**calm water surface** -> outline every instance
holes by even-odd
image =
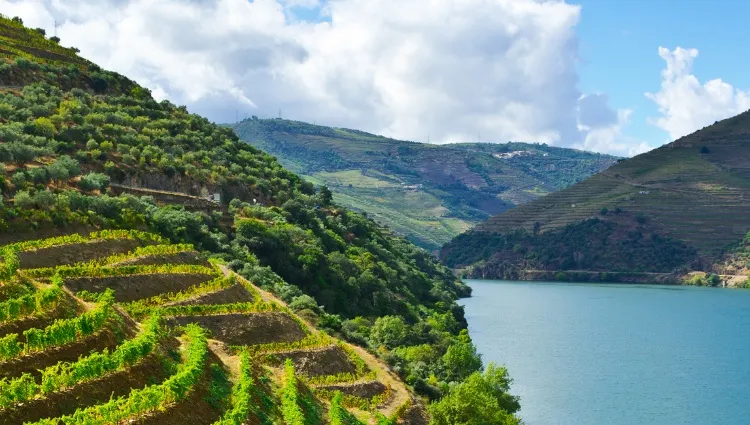
[[[468,280],[474,297],[460,301],[465,307],[470,332],[485,362],[494,361],[507,366],[514,381],[512,391],[521,397],[521,416],[527,425],[633,425],[644,424],[667,425],[750,425],[750,291],[706,288],[599,284],[571,284]]]

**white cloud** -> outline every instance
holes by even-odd
[[[578,41],[575,31],[581,8],[559,1],[535,0],[333,0],[253,0],[0,0],[0,11],[21,16],[30,24],[51,30],[53,18],[63,23],[58,32],[63,44],[77,46],[85,57],[130,77],[176,103],[186,103],[191,110],[218,121],[234,121],[235,113],[274,117],[281,108],[284,117],[370,131],[404,139],[423,140],[430,133],[432,142],[473,141],[480,132],[482,139],[500,142],[509,140],[536,141],[565,146],[582,146],[623,154],[631,149],[618,133],[624,124],[602,99],[583,96],[577,86]],[[320,8],[329,22],[312,23],[289,18],[289,7]]]
[[[659,56],[666,61],[666,67],[662,71],[662,81],[660,90],[655,93],[645,93],[647,97],[655,102],[662,116],[648,121],[667,132],[672,140],[682,137],[719,120],[727,118],[750,109],[750,92],[742,91],[719,79],[710,80],[702,84],[692,72],[693,62],[698,55],[698,50],[678,47],[671,51],[663,47],[659,47]]]

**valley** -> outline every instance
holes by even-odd
[[[571,185],[614,164],[618,157],[530,143],[464,143],[436,145],[395,140],[354,130],[334,128],[281,119],[258,119],[253,117],[232,126],[243,140],[277,157],[282,164],[315,184],[324,184],[332,190],[336,202],[355,210],[364,212],[377,221],[405,236],[412,242],[430,251],[435,251],[452,238],[491,216]]]

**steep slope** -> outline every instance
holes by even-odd
[[[102,70],[67,49],[63,59],[60,45],[15,21],[0,17],[4,56],[0,62],[0,247],[0,406],[1,423],[139,423],[156,424],[325,423],[374,423],[426,423],[423,395],[437,401],[453,391],[449,384],[480,374],[481,363],[466,331],[466,321],[456,299],[470,290],[423,251],[366,218],[333,204],[329,190],[317,188],[286,170],[270,156],[238,140],[234,133],[167,101],[155,102],[147,90],[120,75]],[[289,308],[262,291],[277,295]],[[360,347],[339,342],[344,337]]]
[[[458,267],[481,262],[486,276],[502,274],[501,269],[583,270],[625,272],[685,273],[691,270],[710,272],[725,253],[731,253],[750,229],[748,197],[750,193],[750,113],[745,113],[717,123],[652,151],[621,162],[573,186],[496,216],[446,245],[442,255],[448,265]],[[543,253],[541,245],[552,243],[557,246],[556,253]],[[510,237],[517,229],[524,229],[526,233]],[[605,228],[598,231],[587,230],[591,225]],[[482,249],[476,249],[479,239],[485,239]],[[511,255],[515,243],[520,247]]]
[[[465,144],[435,145],[401,141],[352,130],[319,126],[295,121],[251,118],[234,125],[234,129],[243,140],[277,157],[282,164],[313,182],[326,185],[333,191],[335,200],[346,207],[365,212],[379,222],[403,234],[411,241],[429,250],[435,250],[456,235],[482,220],[519,204],[568,186],[613,164],[615,157],[537,144],[514,143],[498,144]]]
[[[171,245],[158,235],[131,231],[107,231],[85,235],[75,234],[49,239],[25,241],[1,247],[5,261],[6,287],[21,279],[28,288],[28,294],[1,302],[3,328],[0,349],[0,419],[1,423],[80,423],[87,420],[99,423],[131,422],[169,424],[234,423],[288,421],[289,410],[300,409],[304,419],[318,424],[337,409],[345,416],[350,408],[364,424],[379,419],[393,424],[410,409],[421,409],[421,404],[380,360],[365,352],[325,334],[295,315],[285,304],[216,262],[208,262],[189,245]],[[100,253],[89,261],[67,264],[67,255]],[[22,311],[12,309],[11,304],[26,297],[36,300],[36,304],[25,303]],[[30,323],[33,318],[58,320],[44,327]],[[57,266],[28,268],[41,260]],[[265,410],[261,400],[283,408]],[[287,358],[286,373],[280,370]],[[101,248],[92,252],[87,245]],[[60,311],[61,304],[71,305]]]

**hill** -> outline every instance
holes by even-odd
[[[259,119],[252,117],[232,126],[241,139],[277,157],[282,164],[312,182],[325,185],[333,191],[336,202],[375,218],[378,222],[404,235],[412,242],[428,250],[436,250],[454,236],[491,216],[533,199],[568,186],[613,164],[617,158],[609,156],[537,144],[518,143],[492,144],[486,143],[435,145],[395,140],[354,130],[319,126],[301,122],[276,119]]]
[[[100,69],[37,31],[25,28],[20,20],[0,17],[0,191],[0,423],[71,424],[137,423],[142,424],[422,424],[445,423],[445,418],[470,417],[475,396],[495,403],[493,423],[516,424],[517,399],[507,394],[507,376],[502,368],[485,371],[466,330],[466,321],[456,299],[471,291],[425,252],[370,220],[335,204],[328,189],[317,188],[288,171],[270,156],[240,141],[234,133],[167,101],[155,102],[148,91],[121,75]]]
[[[573,186],[498,215],[455,239],[443,248],[442,257],[452,268],[478,264],[474,273],[487,276],[507,275],[533,277],[533,270],[552,271],[643,272],[664,274],[661,278],[673,280],[693,271],[726,275],[724,281],[738,281],[731,274],[742,275],[735,266],[730,273],[722,265],[744,249],[742,242],[750,227],[749,215],[750,211],[750,112],[722,121],[649,152],[623,161]],[[646,281],[655,276],[643,276]],[[544,246],[555,246],[545,251]]]

